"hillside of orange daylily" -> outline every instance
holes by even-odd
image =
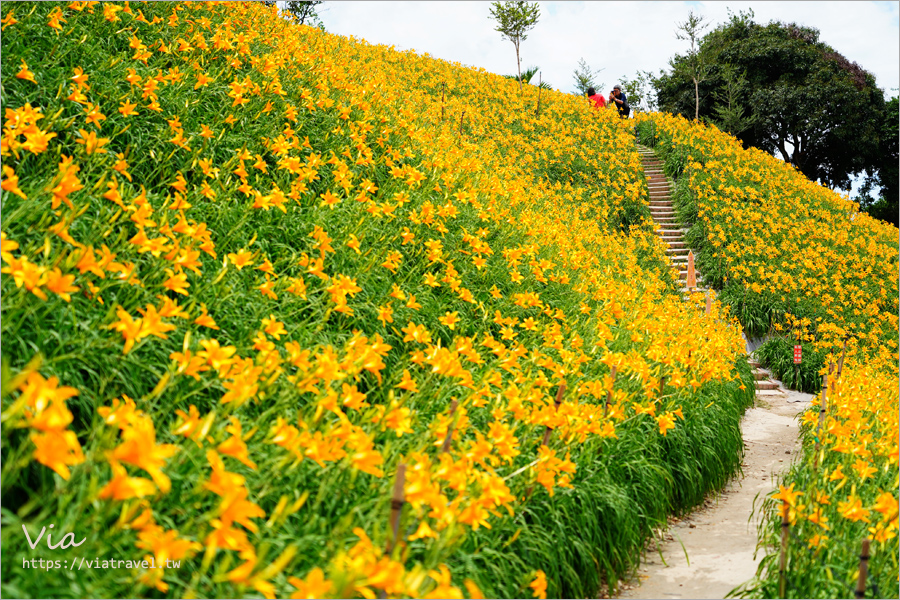
[[[50,2],[2,4],[3,54],[2,398],[3,590],[6,594],[60,597],[288,595],[302,597],[589,595],[633,567],[644,540],[672,512],[692,506],[740,467],[739,415],[752,400],[752,382],[737,324],[717,302],[710,313],[676,295],[675,280],[648,219],[646,188],[631,132],[609,113],[594,113],[578,98],[547,92],[515,96],[514,83],[471,69],[298,27],[259,3],[151,3]],[[46,522],[84,542],[77,548],[29,547]],[[101,561],[85,571],[30,569],[27,560]],[[394,534],[392,500],[396,488],[403,492]],[[130,556],[132,565],[101,566]]]

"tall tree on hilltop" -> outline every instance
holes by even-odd
[[[686,21],[677,25],[677,30],[681,33],[676,33],[676,39],[690,41],[690,50],[682,62],[672,64],[673,68],[681,69],[686,75],[690,77],[694,85],[695,95],[695,120],[699,119],[699,84],[706,79],[710,70],[710,66],[707,56],[700,54],[700,45],[701,33],[708,25],[704,23],[704,19],[691,11]]]
[[[867,170],[874,172],[878,156],[885,102],[873,76],[820,40],[818,29],[772,21],[766,25],[755,24],[752,12],[735,15],[701,39],[698,54],[710,67],[707,79],[696,84],[690,75],[691,56],[676,56],[670,63],[673,69],[655,80],[660,108],[673,113],[690,114],[721,123],[724,108],[731,113],[732,133],[747,147],[753,146],[773,154],[777,153],[811,179],[832,188],[850,189],[851,178]],[[729,94],[728,85],[747,91]]]
[[[491,3],[490,15],[497,23],[495,30],[501,33],[504,39],[511,41],[515,46],[520,90],[522,89],[521,68],[520,45],[527,37],[527,33],[535,26],[540,16],[540,10],[537,2],[531,3],[520,0],[513,0],[502,2],[498,1]]]

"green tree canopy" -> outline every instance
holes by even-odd
[[[520,45],[527,38],[527,34],[536,24],[540,16],[540,10],[537,2],[531,3],[520,0],[512,0],[503,2],[498,1],[491,3],[490,15],[497,23],[495,30],[501,33],[504,39],[511,41],[515,46],[520,88],[522,89]]]
[[[318,13],[318,8],[323,2],[323,0],[287,0],[285,3],[285,10],[296,18],[298,23],[320,28],[324,30],[324,26]]]
[[[877,88],[874,76],[844,57],[819,39],[818,29],[772,21],[766,25],[755,24],[752,11],[731,16],[730,20],[709,33],[701,40],[698,55],[711,66],[707,78],[696,86],[690,74],[691,56],[676,56],[671,62],[672,70],[655,80],[660,109],[686,115],[698,111],[700,117],[722,125],[748,146],[754,146],[773,154],[779,153],[808,177],[832,188],[849,189],[853,177],[868,169],[874,170],[880,143],[880,124],[883,119],[885,105],[883,93]]]
[[[868,175],[860,191],[860,195],[856,200],[860,202],[861,207],[872,216],[898,225],[898,200],[900,200],[900,155],[898,151],[898,140],[900,140],[900,99],[893,97],[887,104],[880,126],[880,145],[878,160]],[[876,186],[881,189],[874,199],[870,195]]]

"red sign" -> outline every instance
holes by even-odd
[[[802,357],[802,347],[799,345],[794,345],[794,355],[793,360],[794,364],[800,364]]]

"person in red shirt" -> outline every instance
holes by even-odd
[[[604,108],[606,107],[606,100],[602,94],[597,94],[593,87],[589,87],[587,91],[588,100],[592,103],[595,109]]]

